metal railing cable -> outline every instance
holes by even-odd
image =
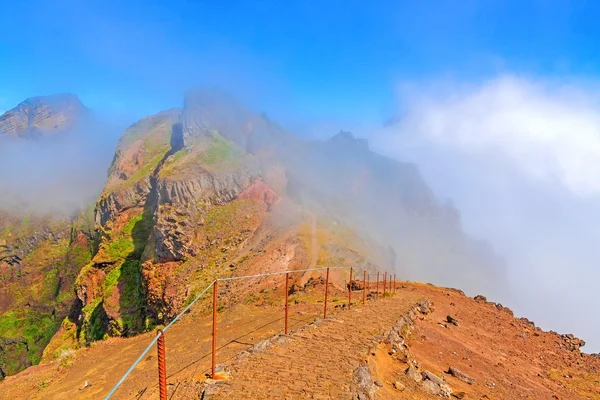
[[[181,312],[157,335],[155,337],[122,377],[106,396],[104,400],[109,400],[112,396],[140,362],[144,357],[150,350],[157,341],[162,334],[166,331],[190,309],[214,284],[216,280],[213,280],[208,287],[207,287]]]
[[[210,288],[214,287],[217,281],[232,281],[236,280],[256,278],[288,274],[302,272],[317,271],[337,269],[351,269],[351,267],[345,267],[339,266],[337,267],[325,267],[296,270],[288,270],[280,272],[276,272],[253,275],[222,278],[215,279],[188,305],[168,324],[157,334],[117,383],[106,396],[103,400],[109,400],[133,371],[151,349],[161,336],[191,308]]]
[[[216,280],[223,281],[232,281],[236,280],[254,278],[271,276],[278,275],[284,275],[288,273],[306,272],[311,271],[315,271],[326,270],[327,268],[332,269],[347,269],[351,267],[319,267],[321,268],[316,268],[296,270],[288,270],[280,272],[276,272],[260,274],[255,275],[243,276],[230,277],[226,278],[220,278]]]

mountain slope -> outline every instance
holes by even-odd
[[[307,142],[291,134],[264,116],[253,113],[223,93],[215,90],[196,90],[186,94],[183,110],[169,110],[144,119],[128,128],[119,142],[104,191],[96,206],[96,227],[100,240],[98,252],[78,277],[76,291],[81,312],[78,341],[85,344],[110,336],[127,336],[142,332],[171,318],[215,277],[251,271],[260,272],[346,263],[390,270],[395,267],[398,256],[402,266],[411,265],[417,271],[436,267],[443,260],[449,267],[444,276],[454,278],[494,275],[498,263],[493,254],[472,241],[462,233],[457,213],[440,204],[412,165],[399,163],[371,152],[366,144],[343,132],[327,142]],[[261,255],[270,245],[277,254],[266,261]],[[299,277],[301,283],[309,277]]]
[[[47,135],[56,135],[75,126],[85,117],[88,112],[86,108],[74,94],[57,94],[56,95],[35,97],[27,99],[12,109],[0,116],[0,135],[5,134],[13,137],[26,138],[35,138]]]
[[[41,196],[19,193],[18,188],[26,186],[13,183],[19,180],[27,180],[27,173],[11,165],[9,160],[2,167],[18,169],[2,176],[10,179],[0,181],[0,186],[3,196],[0,206],[0,302],[0,379],[39,362],[48,343],[61,326],[64,318],[76,316],[78,311],[73,309],[75,296],[73,284],[81,268],[88,263],[94,250],[93,210],[80,203],[78,208],[68,209],[61,206],[59,211],[49,212],[44,207],[49,198],[57,189],[50,184],[48,175],[40,184],[29,180],[26,185],[42,185],[38,192]],[[3,161],[23,155],[33,154],[41,148],[61,152],[63,143],[57,140],[42,141],[43,137],[61,138],[76,128],[84,129],[88,111],[74,95],[65,94],[28,99],[0,117],[0,136],[2,140]],[[39,166],[34,164],[31,168],[47,168],[52,166]],[[50,353],[60,353],[61,348],[55,348]]]
[[[282,337],[281,303],[265,303],[258,299],[238,305],[224,304],[218,316],[220,327],[218,361],[230,374],[230,379],[213,385],[205,376],[210,370],[211,327],[210,300],[201,303],[166,333],[168,395],[180,399],[212,398],[251,398],[300,399],[312,397],[333,399],[358,396],[359,392],[373,393],[375,399],[429,399],[444,398],[430,392],[432,386],[419,380],[426,376],[440,376],[458,398],[489,399],[529,398],[534,399],[597,399],[600,394],[600,356],[580,353],[576,339],[541,330],[525,319],[512,316],[509,310],[479,297],[475,299],[464,296],[460,291],[416,283],[401,282],[393,296],[370,301],[363,307],[358,299],[350,311],[342,308],[333,309],[326,321],[311,323],[323,311],[311,312],[308,304],[301,302],[292,304],[291,335]],[[156,334],[150,333],[126,339],[111,339],[77,351],[61,361],[35,366],[0,383],[0,399],[18,396],[34,399],[55,398],[60,396],[92,399],[104,397]],[[156,353],[152,351],[137,367],[113,398],[157,397]],[[474,380],[471,384],[447,373],[451,366]],[[359,385],[360,370],[379,384]],[[458,326],[447,322],[448,313],[458,320]],[[347,298],[342,291],[333,290],[331,299],[341,296]],[[324,288],[322,284],[315,288],[321,296]],[[416,374],[405,373],[411,364]]]

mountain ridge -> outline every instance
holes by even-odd
[[[74,127],[90,112],[83,104],[76,95],[67,93],[44,96],[38,96],[29,98],[20,103],[0,116],[0,135],[5,134],[14,137],[26,139],[35,139],[44,136],[51,136],[57,134]]]
[[[501,265],[494,253],[469,238],[461,230],[459,213],[440,203],[421,177],[415,165],[396,161],[372,152],[367,142],[343,131],[326,141],[309,141],[296,136],[262,114],[254,113],[222,91],[200,89],[186,92],[182,109],[174,108],[146,117],[126,128],[117,145],[104,188],[96,203],[92,227],[88,234],[89,262],[78,266],[78,275],[73,282],[71,310],[44,351],[43,362],[58,358],[63,352],[113,336],[130,336],[145,332],[173,317],[195,294],[216,277],[340,264],[366,268],[372,271],[400,269],[410,278],[432,269],[431,276],[443,282],[471,281],[478,276],[474,286],[501,275]],[[294,280],[294,284],[303,285],[311,278],[309,273]],[[439,269],[441,260],[450,267]]]

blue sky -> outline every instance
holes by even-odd
[[[0,16],[0,110],[9,108],[28,96],[68,91],[76,93],[92,108],[125,114],[135,118],[180,105],[183,90],[200,83],[227,87],[254,107],[290,123],[345,123],[352,126],[365,122],[379,122],[387,118],[393,108],[396,85],[400,82],[422,82],[432,78],[447,77],[476,80],[504,71],[540,75],[568,74],[578,76],[595,76],[600,68],[596,46],[600,39],[596,21],[600,6],[593,2],[453,1],[426,2],[304,1],[213,2],[195,1],[35,1],[5,3]]]
[[[506,258],[512,287],[499,289],[498,299],[547,328],[583,335],[592,351],[600,351],[600,321],[591,321],[582,303],[595,310],[600,304],[597,293],[600,223],[600,77],[600,2],[594,1],[353,1],[140,1],[4,0],[0,14],[0,111],[9,109],[27,97],[62,92],[77,93],[86,105],[98,112],[116,116],[127,123],[168,108],[181,106],[184,90],[197,85],[223,86],[257,111],[266,111],[270,116],[306,136],[328,137],[343,128],[369,138],[374,149],[418,164],[426,180],[442,200],[451,198],[461,212],[463,227],[471,236],[487,240]],[[392,116],[400,116],[396,125],[383,129],[380,124]]]

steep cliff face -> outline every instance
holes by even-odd
[[[232,232],[212,232],[221,238],[211,237],[207,223],[218,225],[224,223],[223,219],[234,221],[236,212],[256,214],[252,201],[243,200],[241,195],[259,179],[259,168],[256,161],[233,143],[221,137],[217,130],[190,138],[185,144],[183,132],[190,127],[181,122],[181,111],[171,110],[147,118],[135,124],[126,131],[119,143],[105,189],[96,207],[96,223],[101,239],[98,253],[78,278],[77,295],[82,304],[82,322],[80,340],[85,343],[100,339],[106,335],[128,335],[142,331],[153,324],[173,315],[187,299],[197,281],[189,279],[193,272],[204,268],[212,259],[211,254],[223,240],[237,240],[229,235],[245,229],[243,223],[231,228]]]
[[[292,135],[263,115],[255,114],[222,93],[213,91],[192,91],[186,95],[183,109],[162,112],[136,123],[125,132],[118,145],[105,189],[96,206],[96,227],[100,240],[98,252],[78,277],[76,291],[81,310],[78,341],[85,344],[109,336],[132,335],[169,320],[215,277],[341,264],[388,269],[410,263],[420,269],[451,258],[468,272],[477,271],[479,261],[493,265],[491,253],[481,258],[469,246],[478,247],[461,232],[458,213],[442,205],[421,178],[415,166],[394,161],[371,152],[367,144],[344,132],[327,142],[309,142]],[[297,282],[304,284],[306,279],[300,275]]]
[[[55,95],[35,97],[27,99],[12,109],[0,116],[0,134],[6,134],[14,137],[27,138],[35,138],[44,135],[52,135],[60,133],[73,127],[85,117],[88,111],[76,96],[72,94],[59,94]]]
[[[18,258],[20,262],[0,264],[0,340],[5,345],[0,345],[0,375],[11,375],[30,365],[37,364],[42,357],[45,348],[61,325],[63,320],[77,311],[72,309],[74,300],[74,282],[82,266],[90,261],[93,243],[91,234],[93,230],[93,219],[83,214],[74,219],[38,216],[34,215],[19,216],[2,211],[0,215],[0,241],[3,245],[3,255],[11,255]]]
[[[62,213],[51,213],[11,201],[14,185],[7,191],[6,182],[0,180],[0,190],[5,196],[0,206],[0,377],[16,373],[26,367],[39,362],[47,345],[65,318],[76,316],[78,311],[73,308],[75,296],[73,286],[80,269],[90,261],[94,245],[93,232],[94,228],[93,207],[88,210],[75,209]],[[74,127],[85,129],[83,122],[89,112],[75,96],[67,94],[32,98],[26,100],[0,117],[0,137],[19,143],[18,150],[24,152],[37,149],[38,143],[19,139],[35,139],[43,135],[56,137],[68,133]],[[47,141],[44,146],[61,145],[59,141]],[[43,197],[32,202],[39,205],[44,203]],[[51,185],[47,185],[47,191],[57,190]],[[9,147],[2,150],[9,152],[15,148]]]

